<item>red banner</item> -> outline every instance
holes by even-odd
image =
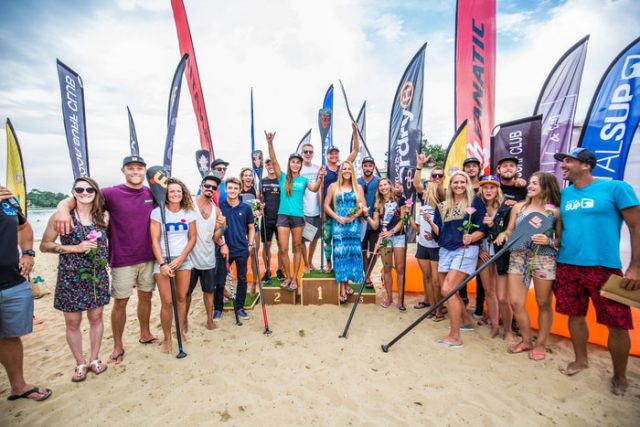
[[[489,173],[490,163],[490,141],[491,131],[494,125],[495,83],[496,41],[496,0],[457,0],[456,30],[455,81],[455,125],[457,129],[464,120],[468,120],[467,153],[469,157],[478,157],[482,162],[485,175]]]
[[[185,73],[192,99],[193,106],[197,121],[200,137],[201,149],[208,150],[211,154],[211,159],[215,158],[212,146],[212,142],[207,114],[200,80],[194,48],[184,5],[182,0],[171,0],[171,1],[177,32],[180,51],[181,56],[188,53],[189,57],[186,66]]]

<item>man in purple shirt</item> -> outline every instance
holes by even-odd
[[[138,300],[137,312],[140,328],[140,344],[149,344],[159,341],[150,331],[151,298],[155,287],[153,276],[153,257],[149,232],[149,222],[150,214],[154,206],[152,192],[144,184],[146,173],[146,164],[140,156],[127,156],[123,161],[122,172],[125,177],[125,184],[101,189],[105,199],[105,206],[110,218],[108,230],[109,248],[109,261],[112,276],[111,295],[114,299],[111,318],[114,346],[113,351],[109,358],[109,363],[119,364],[123,361],[124,353],[122,338],[126,321],[126,306],[135,286],[137,290]],[[75,206],[73,197],[60,202],[55,222],[56,228],[61,235],[66,233],[72,223],[69,213]]]

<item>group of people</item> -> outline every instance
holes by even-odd
[[[611,274],[620,274],[619,237],[623,219],[631,229],[633,256],[623,282],[628,289],[640,289],[640,205],[631,187],[624,182],[595,180],[591,173],[596,164],[595,155],[582,148],[556,156],[570,185],[561,191],[553,173],[536,172],[527,183],[518,178],[518,158],[500,158],[495,175],[480,176],[481,162],[475,158],[466,159],[462,169],[446,175],[442,167],[436,166],[425,183],[421,171],[429,159],[419,153],[413,183],[421,203],[416,220],[398,183],[376,176],[374,159],[362,158],[362,177],[358,178],[353,162],[359,152],[358,131],[353,123],[353,150],[342,163],[338,147],[329,148],[325,167],[312,164],[314,149],[310,143],[289,157],[285,168],[281,167],[274,149],[275,133],[265,132],[269,155],[265,163],[267,175],[257,183],[252,169],[243,169],[239,178],[226,177],[228,162],[216,158],[194,196],[180,179],[168,178],[165,205],[156,206],[151,190],[145,184],[146,164],[140,156],[127,156],[121,164],[126,183],[102,189],[89,176],[74,180],[71,197],[61,202],[48,224],[39,249],[60,255],[54,307],[64,313],[67,341],[76,362],[72,382],[84,381],[90,371],[97,376],[125,359],[123,339],[128,301],[136,288],[140,344],[159,343],[163,352],[170,353],[173,304],[177,306],[183,342],[187,340],[189,306],[198,281],[202,286],[207,328],[214,329],[222,317],[230,266],[235,264],[237,279],[233,304],[237,317],[249,319],[244,304],[247,292],[255,293],[255,282],[248,290],[247,271],[251,266],[255,280],[271,281],[270,256],[273,235],[278,244],[276,276],[286,290],[297,291],[302,262],[306,271],[317,269],[312,262],[321,235],[325,244],[322,253],[327,269],[334,271],[343,303],[353,291],[350,282],[374,286],[365,271],[381,256],[385,297],[380,306],[387,308],[393,303],[392,272],[395,268],[399,295],[403,294],[407,231],[413,226],[418,236],[416,257],[423,274],[424,296],[413,308],[420,310],[435,304],[498,252],[528,213],[539,212],[551,217],[555,227],[513,246],[480,274],[475,313],[467,312],[468,299],[464,287],[430,315],[435,322],[450,317],[449,334],[436,342],[451,348],[462,347],[461,331],[472,331],[478,318],[482,320],[485,300],[492,337],[499,336],[501,323],[510,354],[526,352],[532,360],[543,360],[553,317],[552,294],[556,296],[556,311],[570,316],[569,325],[576,357],[562,372],[572,376],[587,367],[587,330],[585,318],[589,297],[594,302],[598,320],[610,329],[609,346],[614,366],[613,391],[620,394],[626,389],[626,366],[630,345],[631,314],[629,307],[601,297],[598,292]],[[27,220],[10,202],[10,192],[0,188],[0,234],[3,239],[0,280],[0,361],[6,368],[11,385],[11,398],[46,399],[52,391],[28,385],[22,375],[22,345],[19,337],[31,332],[33,305],[26,279],[33,265],[33,234]],[[99,356],[103,333],[103,307],[112,300],[113,350],[104,364]],[[525,304],[529,285],[533,282],[539,311],[539,328],[537,341],[532,336]],[[162,339],[150,332],[151,299],[156,285],[160,294]],[[80,327],[84,311],[89,322],[90,356],[87,364]],[[260,279],[257,258],[261,241],[266,269]],[[516,343],[512,323],[514,316],[522,339]],[[400,296],[395,307],[407,311]],[[173,299],[170,279],[176,284]],[[290,241],[294,260],[290,263]]]

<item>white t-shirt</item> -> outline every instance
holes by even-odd
[[[427,204],[422,204],[419,211],[418,218],[418,222],[420,230],[417,241],[421,246],[429,248],[438,248],[438,243],[433,239],[428,241],[424,236],[424,232],[432,233],[432,228],[428,222],[424,219],[423,214],[426,213],[429,215],[431,220],[433,221],[435,212],[435,207],[431,206]]]
[[[166,222],[165,226],[170,254],[173,257],[179,257],[188,243],[188,238],[189,228],[191,224],[197,220],[195,211],[186,211],[181,209],[177,212],[172,212],[168,209],[165,209],[165,214]],[[151,220],[162,223],[160,207],[155,207],[151,214]],[[161,241],[162,256],[166,258],[166,251],[164,239],[162,236]]]
[[[196,243],[193,249],[189,254],[189,258],[194,268],[200,270],[207,270],[215,268],[216,264],[215,251],[215,244],[213,241],[213,235],[215,230],[216,218],[216,207],[212,204],[211,214],[208,219],[205,219],[197,206],[196,197],[193,200],[195,208],[197,237]]]
[[[305,216],[320,216],[320,209],[317,192],[313,192],[306,188],[303,201],[303,212]],[[321,168],[317,165],[306,166],[303,164],[300,174],[302,176],[308,178],[311,183],[315,183],[318,171]]]

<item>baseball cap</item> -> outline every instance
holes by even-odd
[[[489,184],[493,184],[497,186],[500,186],[500,178],[494,175],[487,175],[480,178],[479,185]]]
[[[289,156],[289,160],[296,158],[300,160],[301,161],[303,161],[303,156],[298,153],[293,153]]]
[[[367,163],[371,163],[375,164],[375,162],[373,158],[368,156],[366,157],[364,157],[362,161],[362,164]]]
[[[133,155],[131,156],[126,156],[123,160],[122,166],[124,167],[128,164],[133,163],[139,163],[145,166],[146,166],[146,163],[142,157]]]
[[[463,162],[463,167],[470,163],[478,163],[479,166],[481,163],[479,159],[475,157],[471,157],[466,159]]]
[[[219,173],[215,171],[210,171],[203,177],[202,182],[203,182],[207,180],[213,180],[220,184],[221,180]]]
[[[327,154],[328,153],[332,151],[336,151],[340,152],[339,148],[336,146],[332,146],[327,150]]]
[[[500,158],[497,163],[498,167],[502,162],[507,161],[511,161],[517,164],[516,165],[520,164],[519,163],[519,159],[517,157],[513,156],[507,156]]]
[[[562,161],[566,158],[571,158],[590,165],[593,167],[595,167],[597,163],[597,159],[594,153],[587,149],[581,147],[577,147],[572,150],[568,153],[558,153],[554,154],[554,158],[559,161]]]
[[[216,159],[211,163],[211,167],[212,169],[219,165],[224,165],[225,167],[229,165],[229,163],[220,158],[219,158],[217,159]]]

